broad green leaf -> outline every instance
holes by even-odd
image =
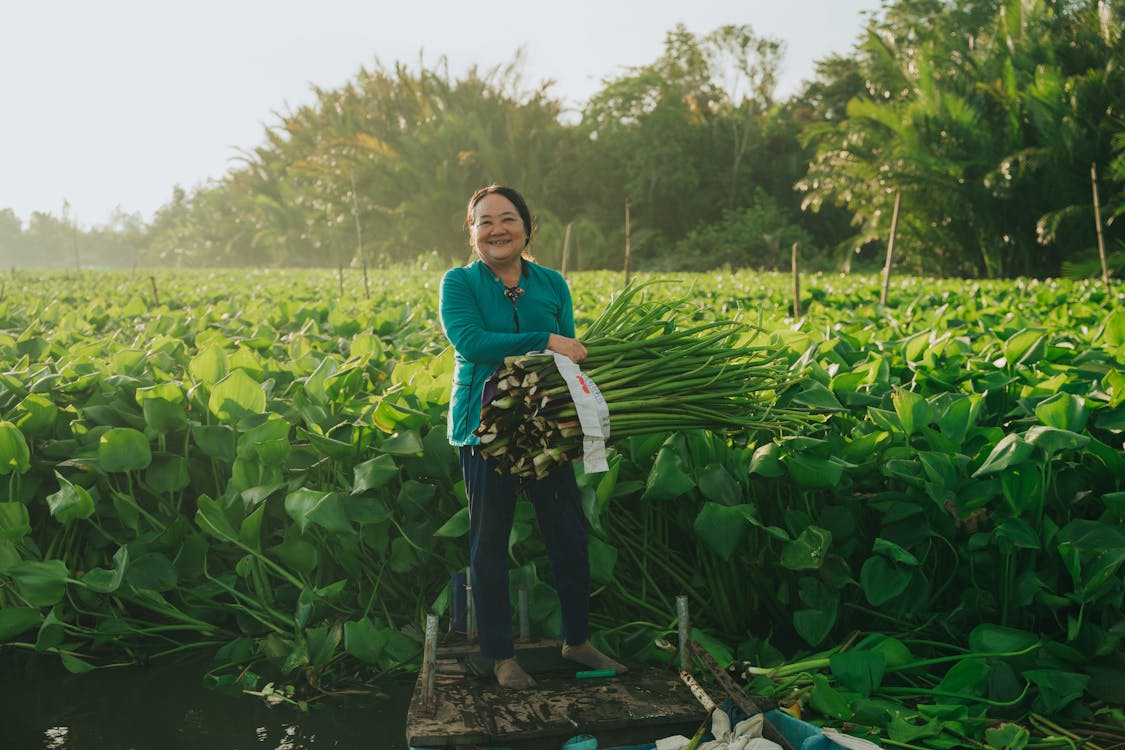
[[[1037,669],[1021,672],[1022,676],[1033,683],[1038,689],[1038,694],[1033,704],[1034,710],[1053,716],[1070,703],[1081,698],[1090,679],[1090,675],[1069,672],[1053,669]]]
[[[93,665],[77,657],[68,651],[73,648],[64,644],[59,647],[58,652],[61,662],[66,670],[73,674],[83,674],[91,671],[95,669]]]
[[[234,527],[228,518],[220,502],[212,499],[206,495],[201,495],[197,501],[197,511],[195,517],[196,524],[203,531],[222,540],[228,541],[238,539],[238,535]]]
[[[178,576],[175,566],[165,555],[153,551],[139,556],[132,560],[126,575],[126,581],[131,585],[138,588],[161,592],[175,589],[178,582]]]
[[[301,488],[287,495],[285,499],[285,511],[303,533],[311,523],[333,532],[352,533],[353,529],[344,509],[341,495],[333,492],[321,492],[305,488]]]
[[[152,431],[159,434],[166,434],[184,428],[189,424],[184,403],[185,399],[183,393],[179,387],[170,383],[164,383],[159,385],[136,389],[136,399],[141,406],[146,425]]]
[[[94,503],[89,493],[85,488],[75,485],[56,471],[55,475],[60,485],[60,491],[47,496],[46,500],[52,516],[60,523],[66,524],[73,520],[89,518],[94,512]]]
[[[17,540],[31,533],[30,518],[27,506],[19,502],[2,502],[0,506],[0,541],[7,540]]]
[[[983,659],[968,656],[951,667],[935,689],[948,694],[982,697],[987,694],[989,667],[988,663]]]
[[[258,425],[242,433],[238,438],[236,451],[239,458],[257,461],[266,466],[279,466],[284,463],[291,450],[289,436],[291,425],[280,415],[271,413]]]
[[[724,505],[731,506],[737,504],[741,498],[742,488],[722,464],[712,463],[699,472],[696,479],[701,494],[707,499]]]
[[[195,443],[206,456],[232,463],[236,457],[236,446],[237,436],[233,428],[227,425],[192,425],[191,430],[192,437]]]
[[[424,454],[424,447],[419,433],[415,430],[403,430],[389,436],[382,440],[379,446],[384,452],[393,456],[420,456]]]
[[[269,551],[288,566],[306,576],[311,575],[318,566],[319,554],[316,546],[302,539],[294,537],[286,539],[283,543],[270,547]]]
[[[1037,446],[1045,452],[1048,458],[1052,458],[1058,452],[1068,450],[1076,450],[1084,447],[1092,441],[1088,436],[1050,426],[1035,425],[1026,431],[1024,438],[1029,444]]]
[[[1076,433],[1081,433],[1085,428],[1088,416],[1088,411],[1083,398],[1063,391],[1049,397],[1038,404],[1035,409],[1035,414],[1044,425],[1058,429]]]
[[[1001,520],[997,525],[994,531],[994,536],[998,539],[1003,540],[1015,548],[1028,549],[1040,549],[1040,540],[1034,529],[1028,523],[1017,517],[1009,517]]]
[[[233,425],[246,416],[264,412],[266,404],[266,395],[261,385],[242,369],[235,369],[212,387],[208,406],[209,411],[221,422]]]
[[[145,472],[144,482],[152,491],[163,494],[168,494],[178,492],[187,488],[190,483],[189,466],[188,462],[183,456],[165,453],[153,454],[152,463]]]
[[[228,375],[230,369],[228,356],[222,348],[215,344],[204,349],[191,360],[188,369],[194,379],[210,386],[217,383]]]
[[[692,490],[696,485],[688,471],[680,450],[681,444],[672,437],[659,450],[655,463],[648,475],[642,501],[658,501],[673,500]]]
[[[29,447],[23,434],[16,425],[9,421],[0,421],[0,476],[9,475],[13,473],[22,474],[30,469],[30,452]]]
[[[1038,467],[1029,462],[1019,464],[1003,472],[1000,476],[1002,494],[1015,515],[1037,508],[1043,501],[1042,475]]]
[[[358,494],[368,490],[380,488],[399,476],[399,469],[391,455],[384,454],[363,462],[355,466],[352,494]]]
[[[50,560],[46,561],[24,561],[10,568],[7,573],[15,583],[18,594],[30,605],[40,607],[52,606],[61,601],[65,593],[68,571],[66,564],[60,560]]]
[[[1027,461],[1033,453],[1034,447],[1017,434],[1009,433],[1002,438],[993,448],[984,463],[971,475],[975,478],[1000,471]]]
[[[696,535],[708,548],[725,560],[730,560],[745,538],[748,526],[744,516],[744,506],[730,506],[708,501],[702,506],[693,523],[693,528]]]
[[[614,572],[618,557],[618,552],[617,548],[591,535],[588,540],[591,579],[595,585],[603,585],[614,581]]]
[[[1030,365],[1042,358],[1047,346],[1047,339],[1042,329],[1025,328],[1012,336],[1003,344],[1004,357],[1010,367]]]
[[[780,463],[780,447],[775,443],[771,442],[759,446],[754,452],[749,469],[750,474],[759,474],[766,477],[775,478],[784,476],[785,472]]]
[[[923,396],[917,393],[896,387],[892,394],[892,401],[895,411],[908,437],[934,421],[934,413],[932,408]]]
[[[1021,725],[1013,723],[1003,723],[998,726],[985,728],[985,740],[988,748],[992,750],[1025,750],[1031,737],[1029,731]]]
[[[792,570],[812,570],[819,569],[823,563],[832,541],[832,534],[828,530],[814,526],[809,526],[803,530],[797,538],[783,545],[780,558],[781,564],[786,568]]]
[[[873,552],[883,556],[895,562],[910,566],[915,566],[919,565],[919,561],[917,557],[896,543],[880,537],[875,539],[873,546]]]
[[[0,642],[5,642],[40,625],[43,619],[38,608],[30,607],[2,607],[0,611]]]
[[[969,634],[968,643],[971,650],[978,653],[1005,653],[1022,651],[1039,642],[1039,636],[1030,632],[992,623],[983,623],[975,627]]]
[[[97,455],[98,465],[104,471],[110,473],[143,470],[152,463],[152,453],[148,440],[142,432],[131,428],[121,427],[111,429],[102,434],[99,440]]]
[[[843,475],[843,465],[838,461],[805,454],[794,454],[783,457],[783,462],[791,478],[802,487],[827,489],[838,485]]]
[[[434,532],[434,536],[448,538],[458,538],[463,536],[469,532],[469,509],[466,507],[461,508],[452,516],[439,528]],[[354,518],[353,514],[350,511],[348,516]]]
[[[130,563],[130,558],[128,547],[122,545],[113,556],[114,566],[111,570],[99,567],[88,570],[80,580],[83,586],[97,593],[113,593],[120,588],[128,571]]]
[[[844,411],[845,407],[841,405],[835,394],[824,385],[815,380],[809,380],[800,391],[792,397],[792,403],[812,409],[826,411]]]
[[[14,421],[19,430],[26,435],[34,436],[53,427],[58,413],[58,406],[47,395],[39,393],[32,393],[22,400],[15,409]]]
[[[959,446],[963,443],[971,429],[976,426],[982,400],[981,396],[977,395],[959,397],[950,403],[941,417],[940,428],[942,434]]]
[[[868,698],[881,684],[886,667],[885,655],[879,651],[865,650],[851,650],[833,654],[830,658],[830,669],[833,675],[846,687]]]
[[[813,687],[809,697],[809,703],[816,711],[826,716],[842,721],[848,721],[853,717],[849,701],[837,690],[830,685],[826,677],[820,674],[812,675]]]
[[[875,556],[867,559],[861,568],[860,583],[868,602],[874,606],[880,606],[902,594],[910,583],[912,577],[910,571],[902,569],[896,564],[881,556]]]

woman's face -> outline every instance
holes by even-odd
[[[522,220],[514,204],[501,194],[487,194],[477,203],[473,210],[473,222],[470,228],[470,239],[472,247],[488,266],[507,264],[519,258],[527,243],[527,232]]]

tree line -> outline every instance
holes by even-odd
[[[241,151],[229,173],[188,191],[178,187],[148,223],[120,215],[108,226],[82,231],[68,215],[34,214],[25,228],[12,211],[0,211],[0,254],[13,265],[65,267],[120,266],[381,266],[435,257],[448,264],[469,256],[462,224],[465,198],[478,186],[498,181],[520,187],[536,210],[538,225],[532,249],[543,262],[558,266],[565,242],[570,269],[620,268],[628,239],[634,269],[786,268],[795,242],[806,268],[859,271],[879,266],[897,204],[896,266],[907,272],[964,277],[1092,275],[1100,271],[1095,215],[1095,189],[1110,268],[1125,270],[1125,233],[1115,221],[1125,209],[1125,51],[1121,2],[1106,0],[887,0],[850,52],[819,60],[814,78],[786,100],[775,96],[784,45],[745,26],[725,26],[698,36],[680,25],[668,32],[659,58],[608,80],[578,111],[567,111],[548,83],[526,83],[521,54],[504,66],[452,76],[443,59],[434,65],[374,64],[337,89],[314,88],[314,102],[281,115],[259,144]]]

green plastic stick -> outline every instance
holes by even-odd
[[[610,669],[603,669],[601,670],[596,670],[580,671],[576,673],[576,678],[581,679],[590,678],[609,677],[616,676],[616,670]]]

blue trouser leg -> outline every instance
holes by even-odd
[[[573,469],[570,465],[564,465],[544,478],[530,484],[529,491],[555,580],[562,616],[562,635],[567,644],[578,645],[588,640],[588,619],[590,588],[590,579],[587,530]]]
[[[494,462],[488,461],[468,447],[461,447],[460,458],[470,508],[470,562],[474,603],[481,655],[496,659],[508,658],[514,654],[509,582],[508,543],[513,521],[516,498],[521,488],[519,479],[496,473]],[[528,487],[556,582],[562,613],[564,639],[571,644],[583,643],[588,637],[589,571],[586,528],[572,467],[565,466],[541,480],[533,480]]]

